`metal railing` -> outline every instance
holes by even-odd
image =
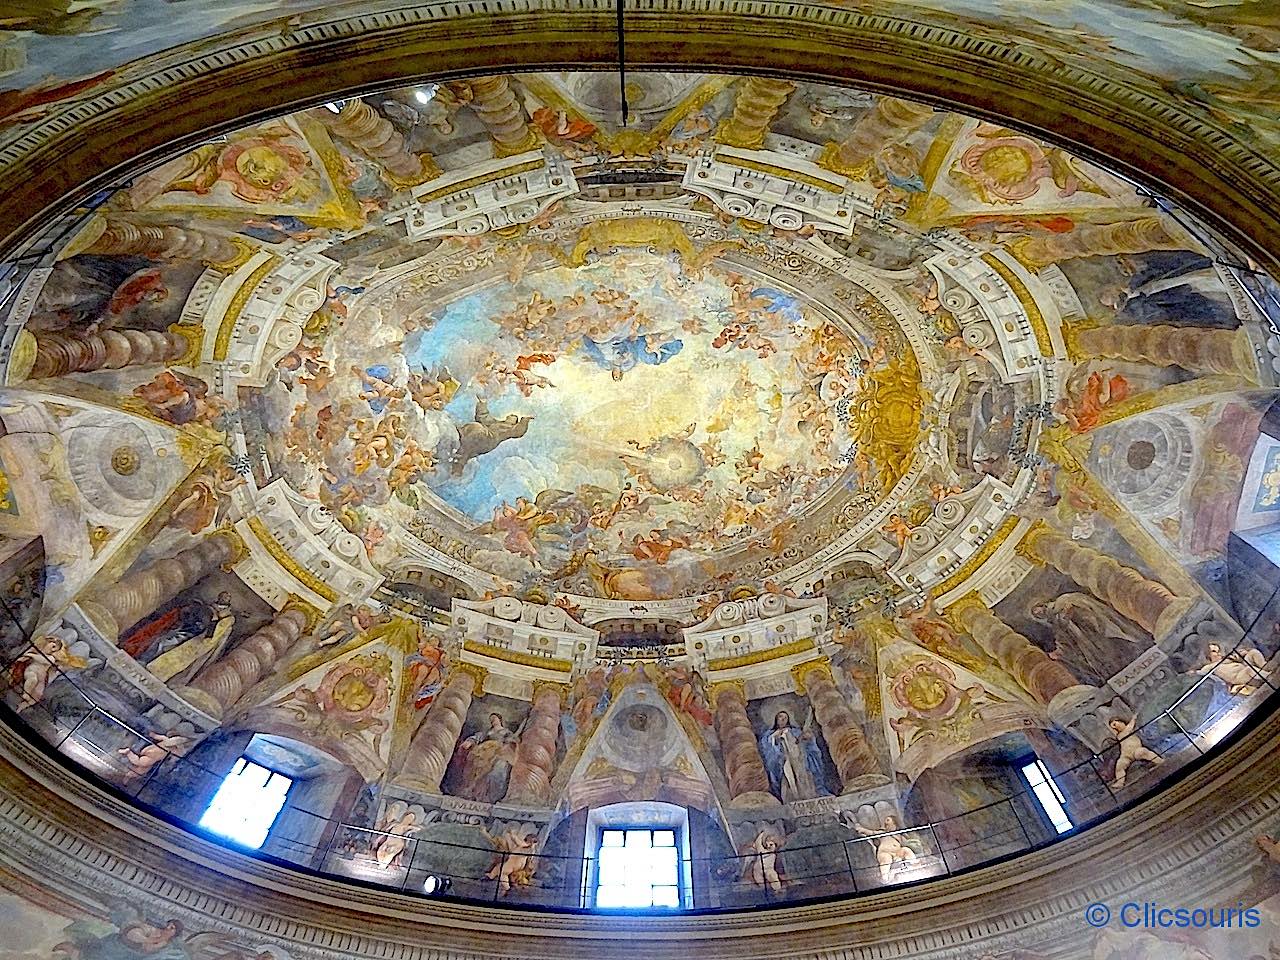
[[[720,910],[852,896],[949,875],[1046,846],[1059,839],[1028,787],[971,810],[915,825],[869,833],[848,814],[827,824],[829,831],[859,834],[817,843],[785,843],[776,853],[740,850],[682,859],[682,872],[690,880],[682,896],[685,910]],[[316,873],[421,895],[554,909],[592,909],[592,858],[581,854],[527,853],[452,839],[400,834],[351,818],[286,805],[261,848],[248,854]],[[160,816],[236,849],[235,843],[208,833],[197,825],[204,806],[228,773],[161,747],[141,729],[106,710],[63,665],[47,658],[22,630],[5,601],[4,615],[25,640],[0,658],[0,693],[22,728],[105,784]],[[1123,809],[1227,738],[1264,699],[1272,706],[1273,681],[1230,655],[1222,664],[1245,665],[1256,674],[1256,692],[1246,698],[1228,695],[1217,668],[1198,677],[1177,699],[1130,733],[1161,756],[1161,764],[1131,768],[1124,788],[1114,786],[1106,772],[1120,748],[1116,744],[1069,767],[1044,757],[1074,825],[1068,836]],[[24,701],[13,666],[19,659],[39,657],[50,667],[48,690],[57,680],[56,714],[48,709],[50,697],[35,703]],[[1274,594],[1231,652],[1255,649],[1259,628],[1269,635],[1276,620]],[[518,822],[519,815],[498,805],[491,815],[495,822]],[[763,810],[758,820],[781,820],[783,815]],[[464,836],[474,828],[453,828]]]

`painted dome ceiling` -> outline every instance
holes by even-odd
[[[804,853],[944,821],[968,823],[963,866],[1012,852],[989,808],[1025,794],[1014,763],[1032,752],[1059,771],[1077,824],[1143,795],[1221,737],[1267,694],[1280,639],[1269,627],[1280,490],[1280,423],[1272,413],[1280,346],[1265,308],[1274,286],[1229,244],[1136,184],[1016,130],[889,96],[773,79],[669,73],[630,74],[624,125],[614,75],[546,73],[434,83],[333,102],[239,129],[129,176],[50,227],[5,309],[1,529],[9,588],[9,706],[100,776],[181,818],[242,753],[323,782],[324,818],[475,851],[478,883],[493,852],[566,857],[573,818],[610,803],[671,803],[697,812],[706,850],[728,862],[754,844],[791,844],[798,900],[935,875],[893,865],[947,855],[874,841],[862,888],[803,881]],[[305,853],[307,866],[376,878],[417,862],[368,838]],[[782,880],[720,866],[712,908],[784,896]],[[557,906],[534,880],[498,870],[495,896]]]

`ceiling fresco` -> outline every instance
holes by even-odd
[[[1017,771],[1033,755],[1055,771],[1075,824],[1099,819],[1157,787],[1224,737],[1270,693],[1280,646],[1272,600],[1280,566],[1280,346],[1258,276],[1233,268],[1237,253],[1186,215],[1171,216],[1125,180],[1049,145],[984,121],[862,91],[756,78],[639,72],[630,78],[631,123],[621,125],[612,76],[555,73],[432,84],[332,103],[226,134],[119,183],[93,208],[70,213],[52,249],[33,256],[0,326],[0,555],[4,700],[26,728],[138,800],[192,823],[242,755],[297,779],[265,852],[315,869],[394,885],[447,868],[456,894],[528,905],[577,906],[588,818],[615,803],[683,811],[696,863],[691,905],[713,909],[854,893],[943,874],[1052,839]]]
[[[792,294],[728,270],[684,266],[676,250],[667,255],[631,248],[588,264],[536,268],[547,253],[512,242],[512,261],[486,284],[480,271],[468,277],[473,291],[441,305],[423,276],[412,272],[373,286],[348,316],[363,338],[339,340],[324,363],[337,374],[325,385],[301,377],[287,394],[271,398],[276,422],[288,421],[289,431],[269,434],[268,449],[279,457],[293,486],[341,509],[365,509],[380,527],[459,525],[474,550],[471,561],[506,579],[564,581],[590,557],[644,570],[650,597],[685,593],[715,574],[734,544],[767,537],[849,475],[841,501],[863,492],[845,454],[853,438],[828,410],[853,395],[856,365],[875,347],[868,327],[867,345]]]

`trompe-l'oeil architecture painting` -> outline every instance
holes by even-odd
[[[69,218],[48,261],[22,279],[0,340],[4,700],[69,760],[154,808],[194,824],[242,755],[288,775],[294,786],[262,852],[322,872],[408,889],[447,876],[454,896],[536,906],[588,907],[593,812],[613,805],[682,823],[685,907],[714,909],[842,896],[933,878],[1048,843],[1057,833],[1033,804],[1019,764],[1037,756],[1053,774],[1075,825],[1102,818],[1150,792],[1209,749],[1270,692],[1280,642],[1270,604],[1280,550],[1280,345],[1264,312],[1270,281],[1226,266],[1240,258],[1194,221],[1105,170],[1007,128],[896,98],[771,79],[641,72],[629,76],[630,125],[618,126],[616,77],[581,73],[488,76],[336,101],[238,130],[129,176]]]

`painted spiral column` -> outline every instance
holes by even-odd
[[[742,81],[738,89],[732,115],[722,123],[716,134],[716,140],[728,146],[746,149],[760,149],[774,119],[787,99],[796,88],[793,82],[761,77],[750,77]]]
[[[430,793],[438,793],[449,762],[453,754],[474,694],[483,691],[485,670],[469,664],[458,664],[453,667],[450,677],[429,708],[410,744],[396,781],[401,784]]]
[[[836,686],[829,664],[824,661],[803,664],[793,669],[793,675],[799,688],[809,699],[841,779],[843,789],[850,790],[858,777],[880,772],[879,763],[846,699]]]
[[[820,165],[837,173],[857,179],[865,177],[869,171],[876,155],[885,147],[908,136],[928,122],[935,115],[932,107],[890,97],[881,97],[870,111],[858,119],[847,137],[841,142],[828,144],[819,161]]]
[[[731,801],[750,804],[754,801],[776,802],[770,791],[769,778],[761,757],[757,738],[746,712],[746,702],[742,682],[728,682],[714,685],[711,690],[715,728],[720,744]]]
[[[1193,250],[1199,247],[1180,227],[1160,217],[1154,216],[1112,224],[1078,224],[1067,233],[1038,235],[1017,239],[1010,244],[1010,249],[1019,260],[1029,267],[1035,269],[1064,260],[1094,256],[1132,254],[1162,250]]]
[[[567,692],[567,685],[550,683],[537,683],[534,688],[531,709],[518,745],[504,801],[519,803],[536,803],[548,800],[551,780],[555,772],[556,744],[560,724],[563,700]]]
[[[512,156],[537,148],[540,142],[537,133],[530,124],[524,108],[511,86],[508,78],[500,75],[478,78],[467,82],[471,97],[469,106],[488,130],[494,143],[494,154],[498,157]]]
[[[1250,342],[1242,329],[1232,330],[1161,324],[1115,324],[1071,330],[1068,345],[1082,357],[1097,357],[1166,366],[1176,365],[1194,373],[1240,375],[1256,383],[1258,372]]]
[[[28,378],[41,379],[57,377],[74,372],[89,372],[102,369],[116,369],[137,365],[174,362],[187,356],[192,344],[183,333],[134,330],[107,330],[99,333],[79,333],[51,332],[34,334],[34,360]]]
[[[1141,626],[1158,639],[1162,617],[1174,607],[1176,597],[1162,584],[1147,578],[1137,570],[1123,565],[1111,557],[1095,549],[1076,542],[1041,522],[1031,528],[1018,546],[1019,554],[1036,563],[1050,566],[1067,576],[1125,617]]]
[[[394,186],[404,188],[418,185],[440,175],[440,170],[429,154],[415,154],[409,150],[403,137],[392,123],[358,97],[346,100],[337,115],[328,109],[319,109],[311,112],[334,135],[344,140],[378,163]]]
[[[1054,660],[1027,638],[1010,627],[985,605],[975,591],[963,597],[946,610],[946,616],[955,627],[969,634],[982,649],[989,656],[1030,695],[1041,704],[1047,705],[1063,690],[1081,683],[1065,666]]]
[[[110,618],[110,622],[101,626],[117,635],[132,626],[183,590],[193,585],[216,567],[233,565],[245,553],[245,546],[234,529],[217,530],[197,544],[169,558],[158,560],[141,570],[126,576],[90,601],[92,605]]]
[[[104,255],[137,255],[159,260],[182,260],[203,261],[216,269],[223,265],[230,265],[245,259],[247,244],[245,240],[187,226],[136,223],[115,217],[108,216],[101,219],[101,232],[86,244],[80,252]]]
[[[212,716],[219,717],[241,697],[243,693],[268,674],[314,622],[314,613],[299,605],[291,604],[282,609],[272,620],[243,640],[218,660],[204,667],[180,693]]]

